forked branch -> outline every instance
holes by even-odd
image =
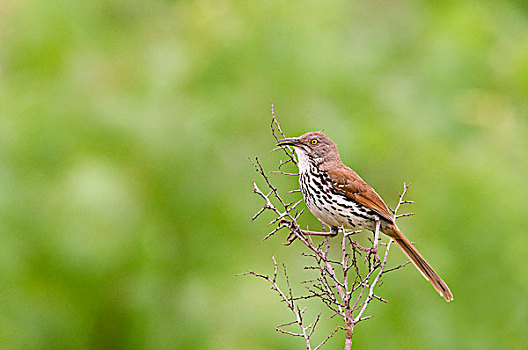
[[[305,295],[295,296],[284,262],[282,266],[284,281],[282,288],[278,282],[278,263],[273,256],[274,273],[270,276],[249,271],[241,275],[252,275],[267,281],[293,316],[293,320],[276,326],[277,331],[291,336],[303,338],[307,350],[319,349],[341,330],[345,330],[345,350],[351,349],[354,330],[357,324],[372,317],[366,313],[369,304],[374,301],[386,303],[386,299],[375,293],[385,274],[404,268],[407,263],[392,267],[386,265],[393,240],[389,238],[385,244],[381,239],[372,242],[373,246],[380,246],[382,258],[376,258],[375,250],[369,247],[364,247],[351,238],[360,231],[348,231],[341,228],[341,239],[325,237],[320,241],[305,234],[298,221],[305,209],[299,207],[303,199],[286,200],[278,189],[272,183],[269,174],[297,175],[295,173],[285,172],[280,169],[287,163],[296,163],[293,150],[285,145],[273,150],[282,150],[288,159],[279,162],[278,169],[270,172],[265,171],[258,158],[249,159],[263,182],[262,188],[253,180],[253,192],[262,198],[264,203],[254,216],[253,220],[259,218],[263,212],[273,212],[273,219],[267,224],[274,228],[264,236],[264,241],[281,230],[287,231],[287,245],[296,240],[307,250],[301,254],[307,259],[305,270],[313,271],[313,277],[301,283],[305,290]],[[309,299],[317,299],[324,305],[330,318],[338,318],[343,321],[334,330],[318,341],[316,346],[312,345],[316,328],[323,314],[319,311],[311,323],[306,322],[306,307],[300,304]],[[395,220],[412,214],[397,214],[402,205],[414,203],[404,199],[410,185],[404,183],[402,192],[392,213]],[[271,133],[276,141],[286,137],[276,117],[272,107]],[[298,193],[298,188],[285,192],[285,196]],[[340,245],[339,249],[331,249],[330,243],[335,244],[339,241]]]

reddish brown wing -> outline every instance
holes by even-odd
[[[357,202],[372,210],[373,210],[385,219],[391,222],[393,221],[390,213],[386,205],[378,194],[350,168],[343,167],[341,168],[336,168],[332,169],[327,172],[331,180],[332,185],[336,192],[345,194],[347,198]]]

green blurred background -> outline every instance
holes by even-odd
[[[418,215],[401,220],[400,226],[451,286],[456,300],[447,305],[412,267],[387,276],[378,292],[391,302],[372,305],[368,313],[376,316],[356,328],[355,349],[528,349],[528,98],[528,7],[526,1],[264,1],[2,0],[0,10],[0,348],[11,349],[145,349],[302,349],[302,341],[275,332],[274,325],[291,320],[289,314],[264,281],[233,275],[251,269],[268,274],[272,269],[271,255],[287,262],[293,277],[303,266],[300,246],[284,247],[282,235],[262,243],[266,220],[249,221],[262,202],[252,192],[251,180],[257,176],[246,157],[258,155],[269,170],[276,166],[281,155],[267,153],[274,145],[269,129],[271,103],[289,136],[322,129],[337,142],[346,164],[358,171],[392,206],[403,181],[413,182],[409,196]],[[286,190],[296,187],[296,178],[275,176],[272,180]],[[328,344],[327,349],[343,348],[342,333]],[[337,324],[337,320],[324,320],[320,335]],[[396,248],[390,258],[392,265],[404,260]],[[316,226],[316,220],[304,214],[302,222]]]

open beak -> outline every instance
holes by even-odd
[[[300,143],[298,138],[286,138],[278,141],[277,140],[277,145],[280,146],[298,146]]]

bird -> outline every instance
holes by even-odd
[[[355,171],[343,164],[336,145],[329,137],[320,132],[310,132],[295,138],[285,138],[277,141],[278,146],[293,146],[298,160],[297,164],[299,171],[299,182],[304,201],[312,214],[322,222],[331,228],[331,232],[318,232],[304,231],[308,234],[332,236],[338,235],[339,228],[354,230],[367,229],[376,233],[374,247],[376,247],[378,230],[393,240],[423,276],[447,302],[454,300],[453,295],[448,286],[444,281],[398,228],[387,206],[382,199]]]

